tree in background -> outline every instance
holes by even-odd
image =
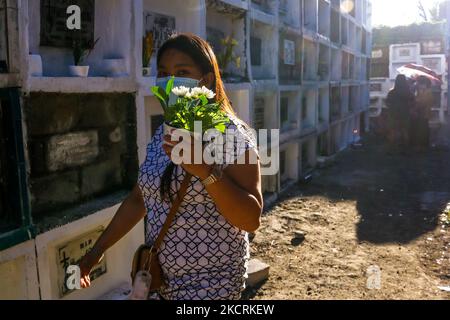
[[[423,0],[418,0],[417,5],[419,13],[418,13],[421,19],[422,19],[426,22],[438,22],[443,20],[441,14],[443,7],[448,1],[439,0],[435,0],[432,5],[428,10],[424,7],[423,2]]]

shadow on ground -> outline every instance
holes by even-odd
[[[254,299],[257,295],[260,290],[267,282],[267,280],[266,280],[253,287],[247,287],[242,294],[241,299],[245,301]]]
[[[363,148],[355,150],[351,149],[344,152],[338,157],[336,164],[331,167],[318,171],[310,184],[298,186],[303,196],[324,196],[333,201],[356,200],[360,221],[356,226],[358,241],[363,242],[368,242],[376,244],[397,243],[406,244],[433,230],[438,226],[439,218],[450,199],[450,152],[448,148],[438,148],[422,154],[388,154],[386,145],[372,136],[366,136],[363,141]],[[291,195],[287,195],[282,199],[288,199]]]

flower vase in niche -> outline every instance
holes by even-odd
[[[152,58],[154,50],[154,43],[153,32],[146,32],[146,34],[143,40],[142,65],[143,63],[143,76],[146,77],[150,77],[151,75],[151,66]]]
[[[88,77],[90,67],[87,65],[83,65],[84,62],[89,56],[94,49],[99,40],[98,38],[95,42],[88,42],[86,43],[79,39],[74,39],[73,44],[72,50],[74,61],[74,65],[70,65],[69,68],[70,75],[74,77]]]
[[[146,77],[150,77],[151,75],[151,67],[143,67],[143,76]]]
[[[125,59],[121,58],[107,58],[105,59],[104,60],[104,66],[105,72],[107,77],[123,77],[128,75],[126,70],[126,66]]]
[[[40,55],[38,54],[31,54],[30,52],[29,59],[29,71],[31,76],[34,77],[42,77],[43,75],[43,70],[42,59]]]
[[[70,75],[73,77],[80,77],[84,78],[88,77],[90,68],[89,66],[85,66],[73,65],[74,66],[69,66]]]
[[[222,52],[217,55],[218,65],[219,63],[220,72],[222,76],[226,81],[231,83],[235,83],[239,81],[239,77],[233,76],[233,72],[228,72],[230,64],[233,62],[238,71],[241,67],[241,59],[240,55],[235,52],[235,48],[240,44],[232,35],[220,40],[223,48]]]

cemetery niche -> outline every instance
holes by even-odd
[[[74,39],[80,40],[85,43],[92,43],[94,39],[95,11],[95,0],[41,0],[41,24],[40,45],[43,46],[67,48],[72,48]],[[67,27],[67,18],[68,20],[67,8],[72,5],[76,5],[80,7],[81,11],[81,30],[69,30]]]

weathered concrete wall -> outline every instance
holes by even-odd
[[[276,79],[278,64],[273,62],[278,60],[277,36],[273,27],[268,25],[264,25],[257,21],[252,20],[251,25],[251,37],[253,37],[262,40],[260,53],[261,55],[261,65],[256,65],[252,61],[252,76],[254,80],[269,79]]]
[[[235,54],[241,58],[241,64],[238,69],[234,62],[231,62],[225,72],[240,76],[246,78],[248,78],[246,64],[247,66],[246,55],[246,41],[245,43],[246,35],[246,22],[244,17],[239,18],[239,16],[235,15],[219,13],[214,6],[209,6],[207,12],[207,19],[206,23],[208,28],[212,28],[223,32],[225,36],[231,36],[238,41],[238,45],[234,49]],[[217,51],[216,54],[223,53]]]
[[[250,104],[251,104],[249,91],[247,90],[234,90],[232,91],[228,91],[227,93],[229,98],[233,105],[233,108],[241,119],[247,123],[251,123],[250,112],[251,109]]]
[[[43,213],[56,210],[80,203],[98,195],[102,195],[122,189],[128,189],[136,182],[138,165],[136,139],[136,117],[134,96],[130,94],[81,94],[33,93],[24,100],[25,108],[31,171],[30,177],[33,215],[37,218]]]
[[[149,11],[176,17],[176,30],[179,32],[190,32],[199,33],[199,35],[205,37],[205,20],[204,13],[205,5],[203,1],[193,0],[170,0],[170,7],[167,2],[159,1],[143,0],[143,11],[148,10]],[[183,12],[181,16],[179,12]]]
[[[106,228],[119,206],[119,204],[99,211],[95,214],[39,235],[36,239],[25,242],[6,250],[0,252],[0,300],[36,300],[40,299],[49,300],[64,299],[69,300],[96,299],[125,283],[130,283],[130,276],[132,256],[136,248],[144,242],[144,231],[143,220],[138,224],[122,239],[105,253],[106,273],[94,280],[90,288],[69,293],[61,296],[59,285],[62,280],[59,271],[61,262],[58,255],[58,247],[65,244],[75,242],[77,238],[100,227]]]
[[[280,82],[283,84],[300,84],[302,75],[302,41],[295,35],[284,32],[280,32],[279,57],[279,72]],[[285,57],[285,51],[289,43],[289,41],[295,43],[295,59],[294,64],[286,64]]]
[[[40,298],[39,293],[39,288],[37,268],[37,260],[34,240],[23,243],[7,250],[0,252],[0,300],[35,300]]]
[[[143,220],[134,227],[129,233],[110,249],[105,254],[105,259],[106,273],[93,280],[91,288],[75,291],[62,295],[60,286],[63,280],[61,273],[61,259],[57,249],[65,245],[77,244],[78,238],[99,228],[105,228],[109,223],[114,215],[117,211],[120,204],[101,210],[92,215],[55,229],[40,235],[35,239],[37,256],[37,267],[39,274],[39,282],[42,299],[47,300],[63,299],[67,300],[96,299],[125,283],[130,283],[130,275],[132,258],[135,250],[144,242],[144,229]],[[79,258],[72,253],[66,257],[70,260]]]
[[[91,66],[90,73],[91,76],[100,76],[105,75],[103,63],[103,58],[124,58],[127,66],[127,69],[130,73],[132,63],[130,30],[132,19],[132,1],[116,0],[96,0],[95,5],[95,39],[101,37],[95,49],[85,62]],[[69,73],[68,66],[73,64],[73,59],[71,49],[47,47],[40,46],[40,0],[29,0],[28,8],[29,14],[29,39],[30,52],[42,55],[44,74],[46,76],[63,76]]]

